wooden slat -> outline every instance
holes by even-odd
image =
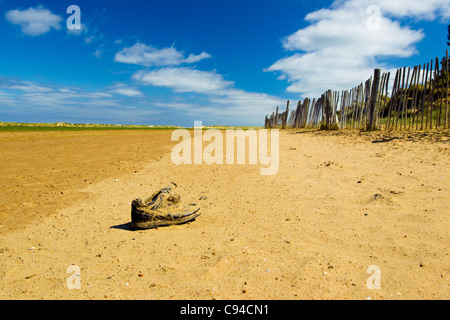
[[[450,126],[450,117],[448,104],[448,100],[449,82],[449,77],[450,73],[449,71],[449,67],[448,58],[449,60],[448,54],[448,50],[446,50],[446,89],[445,93],[446,101],[446,109],[445,113],[446,113],[444,128],[449,128]]]

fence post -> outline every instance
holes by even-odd
[[[377,100],[379,86],[381,70],[379,69],[375,69],[374,72],[374,78],[373,80],[369,106],[368,111],[368,119],[366,127],[366,130],[371,130],[375,129],[374,123],[375,115],[375,108]]]
[[[279,115],[278,111],[278,107],[277,105],[275,117],[275,121],[274,128],[277,128],[278,124],[278,119]]]
[[[446,102],[446,112],[445,110],[446,116],[445,121],[444,128],[449,128],[450,121],[450,117],[448,105],[448,100],[449,82],[449,77],[450,73],[449,71],[448,54],[448,50],[446,50],[446,76],[445,74],[446,82],[446,88],[445,92]]]
[[[324,107],[325,109],[325,116],[326,130],[329,130],[331,127],[331,104],[332,94],[332,90],[328,90],[325,95]]]
[[[286,128],[287,120],[289,112],[289,108],[290,100],[287,100],[287,105],[285,115],[282,120],[282,129],[285,129]]]

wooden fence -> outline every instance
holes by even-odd
[[[399,130],[450,129],[450,112],[448,104],[449,80],[448,49],[441,65],[438,58],[419,66],[398,68],[394,78],[392,78],[390,72],[381,74],[381,69],[375,69],[372,77],[363,83],[349,90],[340,92],[329,90],[322,94],[320,98],[311,100],[307,98],[298,102],[296,109],[289,111],[289,100],[285,112],[279,113],[278,106],[273,114],[265,117],[265,128],[312,128],[333,129]],[[393,79],[393,87],[389,88],[389,82]]]

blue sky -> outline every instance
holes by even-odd
[[[59,0],[23,1],[0,0],[0,121],[141,124],[192,126],[195,119],[207,125],[262,125],[264,117],[278,106],[284,108],[287,99],[294,101],[316,97],[328,89],[338,90],[349,89],[370,77],[375,67],[388,71],[399,67],[418,65],[445,54],[447,29],[450,16],[449,0],[357,0],[317,1],[295,0],[259,1],[250,0],[202,1],[92,1],[76,0],[69,2]],[[81,10],[81,30],[68,30],[66,22],[71,15],[66,12],[69,5],[77,5]]]

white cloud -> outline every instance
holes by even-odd
[[[150,67],[160,67],[155,69],[138,71],[131,78],[143,85],[168,88],[177,93],[189,93],[190,95],[181,95],[163,102],[153,102],[152,106],[169,108],[180,114],[186,115],[216,123],[226,122],[230,123],[250,124],[260,123],[265,115],[271,112],[278,105],[285,105],[285,100],[276,97],[261,93],[248,92],[234,87],[234,82],[226,80],[223,76],[215,71],[202,71],[192,67],[180,66],[184,64],[195,63],[204,59],[212,58],[210,54],[203,52],[198,55],[191,54],[186,58],[184,54],[173,47],[169,48],[159,49],[138,42],[133,46],[122,50],[116,54],[116,61],[135,64]]]
[[[202,60],[205,59],[211,58],[211,55],[205,52],[200,53],[202,54],[196,55],[190,54],[186,60],[185,58],[185,62],[188,63],[194,63]]]
[[[189,68],[165,68],[157,70],[137,72],[132,79],[139,81],[145,85],[160,86],[169,88],[178,93],[191,93],[189,97],[183,96],[176,97],[173,101],[168,101],[152,104],[156,106],[170,108],[180,113],[201,119],[211,123],[246,124],[260,124],[265,115],[271,113],[277,105],[281,107],[285,106],[286,101],[277,97],[262,93],[248,92],[234,87],[234,82],[224,80],[223,76],[211,71],[201,71]]]
[[[180,68],[164,68],[152,71],[140,71],[133,75],[133,79],[141,82],[146,85],[150,85],[170,88],[177,92],[185,92],[208,93],[217,92],[225,89],[233,84],[232,82],[224,80],[222,76],[214,72],[204,71],[182,67]]]
[[[98,59],[101,59],[103,55],[103,50],[104,49],[100,48],[98,49],[94,52],[94,56]]]
[[[84,24],[82,23],[80,27],[80,29],[71,29],[67,28],[67,32],[69,35],[78,36],[82,35],[83,34],[87,34],[89,32],[89,28]],[[91,40],[92,42],[93,38],[93,36]],[[87,37],[86,40],[88,39]]]
[[[75,91],[71,89],[63,88],[59,88],[58,91],[64,93],[68,94],[69,93],[75,93]]]
[[[84,91],[79,88],[69,87],[64,87],[52,86],[29,81],[10,81],[8,80],[0,82],[0,88],[4,88],[10,90],[17,90],[22,92],[13,94],[16,97],[36,97],[41,100],[45,99],[49,101],[51,100],[55,101],[57,100],[61,103],[69,103],[75,99],[102,99],[111,98],[112,94],[104,92],[90,92]],[[13,95],[10,92],[9,95]]]
[[[155,102],[151,105],[162,108],[169,109],[171,114],[176,114],[185,119],[202,120],[205,124],[238,125],[261,125],[263,121],[264,116],[273,112],[278,105],[283,112],[286,105],[286,100],[266,94],[260,93],[248,92],[243,90],[231,88],[223,91],[222,94],[211,94],[204,97],[188,97],[184,99],[178,96],[171,101]]]
[[[142,97],[143,95],[144,94],[140,91],[136,89],[131,88],[127,88],[123,87],[125,88],[118,88],[111,91],[112,93],[116,93],[122,95],[130,97]]]
[[[446,19],[450,18],[450,2],[447,0],[428,0],[424,1],[420,0],[398,0],[394,1],[390,0],[380,0],[376,1],[372,1],[372,4],[377,4],[387,14],[396,17],[413,17],[422,20],[431,21],[440,18],[444,23]]]
[[[160,49],[138,42],[131,47],[125,48],[118,52],[115,57],[115,61],[124,63],[141,65],[146,67],[155,66],[161,67],[164,66],[177,66],[186,63],[193,63],[211,57],[210,55],[204,52],[198,55],[190,54],[188,58],[185,58],[183,53],[172,47]]]
[[[49,32],[52,28],[58,30],[61,28],[60,24],[63,19],[59,16],[54,14],[50,11],[41,6],[37,6],[36,8],[29,8],[25,10],[19,10],[19,9],[8,11],[5,16],[8,21],[14,24],[20,25],[23,33],[30,36],[38,36]]]
[[[30,93],[45,93],[53,91],[51,88],[42,86],[32,82],[26,81],[16,83],[5,86],[5,88],[16,90],[18,90]]]
[[[240,118],[241,121],[249,123],[262,123],[264,116],[273,112],[278,105],[282,111],[286,104],[286,100],[281,98],[269,95],[264,93],[248,92],[244,90],[231,88],[223,92],[223,95],[219,96],[211,96],[208,100],[211,106],[216,106],[215,110],[211,112],[216,115],[220,115],[233,118],[232,119]]]
[[[169,108],[174,110],[178,110],[185,111],[197,109],[198,105],[192,103],[178,102],[155,102],[151,105],[158,107],[165,108]]]
[[[381,62],[383,58],[392,57],[409,57],[417,53],[415,45],[423,39],[425,35],[422,30],[413,30],[407,26],[402,26],[398,20],[407,17],[413,19],[434,19],[438,17],[448,17],[450,13],[448,0],[432,0],[428,1],[418,0],[401,0],[397,1],[383,0],[337,0],[327,9],[323,9],[309,13],[305,18],[309,25],[286,37],[282,40],[282,44],[285,49],[294,53],[277,61],[264,71],[272,71],[281,73],[281,79],[285,78],[290,83],[286,91],[300,93],[304,97],[316,97],[328,89],[338,90],[349,89],[357,85],[372,75],[374,68],[391,68]],[[368,12],[368,8],[374,5],[379,8],[381,16],[374,16],[375,12]],[[375,17],[377,23],[376,28],[371,28],[368,22]]]

